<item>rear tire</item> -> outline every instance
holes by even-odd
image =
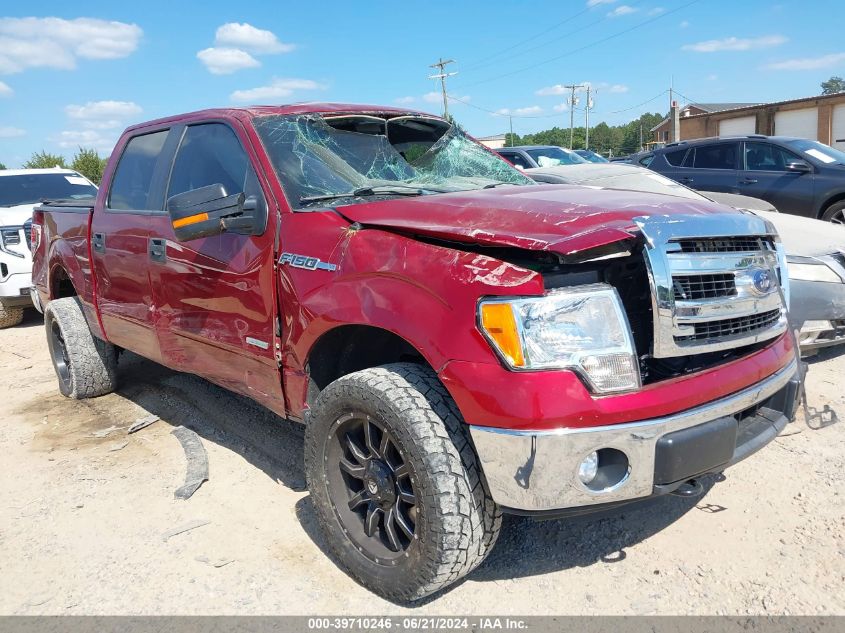
[[[116,385],[117,354],[114,346],[93,336],[82,311],[80,301],[76,296],[50,301],[45,310],[45,324],[49,350],[58,379],[60,393],[75,400],[103,395],[112,392]]]
[[[24,311],[24,307],[8,307],[0,303],[0,329],[8,328],[20,324],[23,318]]]
[[[501,527],[501,513],[489,495],[478,461],[457,406],[431,369],[408,363],[398,363],[356,372],[336,380],[320,393],[305,433],[305,466],[309,490],[324,534],[332,552],[346,570],[365,587],[390,600],[405,603],[420,599],[453,583],[477,567],[492,549]]]
[[[830,205],[824,212],[821,219],[836,224],[845,224],[845,201],[841,201]]]

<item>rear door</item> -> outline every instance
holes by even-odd
[[[678,171],[679,177],[674,178],[679,182],[697,190],[733,193],[737,193],[737,174],[739,147],[739,141],[725,141],[695,145],[689,149],[684,160],[683,165]]]
[[[226,233],[184,242],[177,242],[167,213],[151,216],[150,238],[151,242],[150,276],[156,308],[156,327],[165,364],[203,376],[229,389],[249,395],[277,411],[284,410],[281,382],[274,347],[275,316],[274,255],[275,213],[261,235]],[[246,147],[246,137],[241,138],[237,132],[239,123],[204,122],[184,127],[169,177],[166,198],[208,185],[223,184],[228,194],[244,192],[248,202],[267,218],[268,202]]]
[[[738,180],[739,186],[737,193],[766,200],[775,206],[780,212],[801,215],[812,215],[814,199],[814,173],[787,171],[785,166],[788,162],[798,160],[806,161],[796,154],[780,146],[764,141],[745,141],[741,169]]]
[[[97,302],[108,341],[154,360],[160,360],[159,342],[154,327],[153,302],[148,271],[148,245],[149,221],[152,214],[161,212],[166,171],[166,167],[161,158],[169,132],[168,128],[136,134],[124,146],[104,200],[104,208],[96,208],[92,222],[92,257],[97,287]]]

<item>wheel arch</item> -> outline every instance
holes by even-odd
[[[354,372],[396,362],[410,362],[424,366],[437,373],[435,369],[421,351],[403,337],[385,328],[367,324],[343,324],[332,328],[321,334],[308,351],[305,364],[305,371],[308,378],[308,386],[306,396],[307,405],[312,405],[320,391],[336,379]]]
[[[838,193],[831,196],[827,199],[821,204],[817,214],[817,218],[820,219],[822,218],[829,207],[840,202],[845,201],[845,191],[843,191]]]

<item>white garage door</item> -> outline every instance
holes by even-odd
[[[845,151],[845,104],[834,106],[832,125],[832,135],[831,144],[838,149]]]
[[[814,140],[818,140],[818,117],[817,108],[810,108],[798,110],[784,111],[775,113],[775,135],[790,136],[810,139]]]
[[[727,119],[720,121],[719,126],[719,136],[731,136],[756,134],[756,116],[752,115]]]

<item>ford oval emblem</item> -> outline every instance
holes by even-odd
[[[753,273],[753,284],[756,291],[762,294],[767,294],[772,290],[774,285],[771,273],[767,270],[758,270]]]

